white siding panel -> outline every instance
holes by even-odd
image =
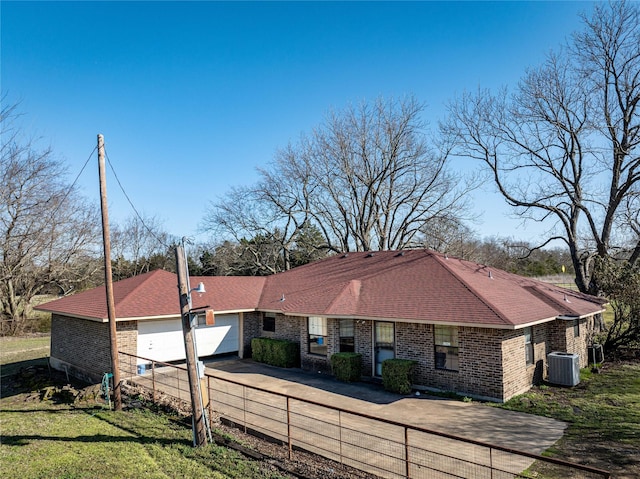
[[[200,357],[239,351],[239,319],[237,314],[228,314],[226,315],[215,316],[215,326],[199,326],[196,330],[196,337],[198,353]]]
[[[143,321],[138,321],[138,356],[153,360],[166,362],[180,360],[185,358],[184,342],[182,328],[180,319]],[[195,333],[197,345],[197,352],[200,357],[239,351],[239,319],[237,314],[215,316],[215,326],[200,326],[195,329]]]

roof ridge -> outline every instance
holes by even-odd
[[[514,323],[507,319],[505,315],[501,312],[489,301],[484,298],[478,291],[463,280],[460,275],[453,270],[453,269],[446,265],[446,260],[443,259],[441,255],[431,252],[434,259],[445,269],[452,275],[470,292],[483,304],[489,308],[496,316],[506,324],[512,325]],[[477,263],[473,263],[479,266],[486,267],[486,265],[481,265]],[[465,260],[456,258],[457,261],[467,261]]]
[[[542,300],[548,304],[561,310],[558,314],[562,314],[562,310],[568,310],[575,314],[576,312],[570,305],[569,307],[570,301],[566,300],[564,305],[560,300],[556,300],[552,295],[547,294],[539,285],[531,283],[533,284],[525,285],[523,287],[524,289],[537,296],[542,296]],[[534,294],[529,290],[534,290],[535,292]],[[566,299],[566,293],[565,296]]]
[[[153,277],[166,273],[173,276],[177,278],[176,274],[166,270],[162,269],[156,269],[143,274],[131,277],[130,279],[136,278],[140,280],[142,276],[146,276],[143,280],[139,281],[136,286],[128,290],[128,292],[125,288],[125,293],[122,297],[120,301],[115,304],[114,305],[117,310],[118,305],[124,305],[131,298],[133,294],[139,290]]]
[[[353,290],[354,295],[356,299],[353,305],[355,311],[356,307],[356,304],[359,300],[362,284],[362,280],[358,279],[351,279],[351,280],[344,282],[344,286],[340,289],[339,293],[335,295],[331,302],[328,305],[326,309],[327,312],[331,311],[334,305],[340,301],[341,301],[344,296]],[[358,289],[354,291],[354,287]]]
[[[547,302],[552,304],[562,310],[564,309],[569,310],[573,313],[579,315],[575,308],[571,306],[571,302],[567,297],[568,295],[575,299],[596,304],[602,304],[592,299],[597,297],[590,296],[578,291],[574,291],[552,284],[533,279],[529,279],[529,285],[523,286],[526,289],[534,289],[539,294],[543,296]],[[556,298],[548,293],[545,289],[564,295],[564,301]]]

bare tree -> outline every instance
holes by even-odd
[[[90,207],[64,180],[64,167],[54,159],[50,148],[38,149],[33,140],[24,139],[19,129],[12,127],[16,109],[12,106],[3,110],[1,114],[2,136],[0,167],[0,310],[3,333],[18,333],[25,326],[34,297],[41,292],[47,290],[62,294],[67,294],[88,281],[99,271],[97,248],[99,236],[97,209]]]
[[[148,272],[154,269],[173,269],[175,265],[174,255],[171,245],[177,243],[178,238],[174,238],[164,230],[162,223],[156,216],[144,216],[133,215],[126,220],[123,225],[114,224],[111,235],[114,279],[118,280]]]
[[[425,107],[411,96],[402,100],[387,100],[380,98],[374,102],[351,106],[340,112],[331,112],[323,123],[307,136],[279,151],[269,167],[260,171],[261,181],[251,189],[234,189],[226,199],[212,205],[205,220],[205,228],[230,232],[237,240],[241,236],[279,232],[279,240],[284,251],[285,269],[289,267],[291,251],[304,228],[313,227],[322,233],[323,241],[315,248],[338,252],[397,249],[422,245],[420,232],[431,219],[437,217],[462,218],[466,212],[465,194],[476,185],[464,181],[449,170],[449,145],[440,143],[438,148],[431,146],[421,116]]]
[[[496,94],[486,90],[464,95],[450,105],[451,119],[441,130],[459,142],[458,154],[482,161],[490,172],[499,191],[521,217],[549,224],[549,240],[560,239],[566,243],[570,251],[578,288],[583,292],[598,293],[592,277],[594,258],[612,255],[634,262],[640,257],[640,237],[637,226],[638,188],[640,181],[640,119],[638,113],[640,98],[640,26],[638,5],[622,2],[597,5],[591,19],[584,17],[585,30],[573,36],[573,42],[565,49],[549,55],[543,65],[527,72],[512,96],[503,90]]]

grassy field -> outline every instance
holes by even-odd
[[[258,478],[280,477],[230,449],[214,445],[198,448],[191,447],[191,427],[176,418],[143,410],[132,410],[118,413],[98,407],[74,407],[67,405],[57,405],[52,401],[31,402],[17,396],[18,401],[0,400],[0,420],[2,424],[2,443],[0,447],[0,478],[102,478],[106,477],[129,478]]]
[[[49,337],[31,337],[27,338],[0,338],[0,367],[2,372],[3,394],[0,400],[0,477],[8,479],[15,478],[101,479],[106,477],[129,478],[200,478],[204,479],[227,478],[284,478],[262,463],[255,462],[228,448],[212,445],[202,448],[193,448],[191,426],[178,417],[138,409],[115,413],[94,400],[76,404],[66,404],[53,400],[41,401],[39,396],[13,389],[19,381],[13,374],[27,365],[45,364],[49,349]]]
[[[619,363],[617,364],[604,364],[598,375],[587,369],[582,371],[580,384],[572,388],[554,387],[544,385],[534,388],[526,394],[514,398],[501,406],[507,409],[559,419],[568,423],[568,428],[563,437],[555,446],[547,451],[546,455],[605,469],[613,473],[613,478],[640,478],[640,363]]]
[[[20,367],[38,364],[46,364],[50,349],[50,335],[36,335],[38,336],[20,337],[0,337],[0,376],[6,376],[15,374]]]

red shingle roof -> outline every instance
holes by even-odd
[[[332,257],[268,277],[191,277],[192,286],[203,281],[207,291],[204,295],[192,294],[194,308],[207,305],[218,311],[234,311],[251,310],[280,311],[287,314],[398,320],[511,328],[564,316],[583,316],[603,310],[604,300],[463,260],[451,258],[426,250],[408,250],[403,252],[351,253]],[[117,317],[122,319],[179,315],[179,306],[176,275],[163,271],[154,272],[114,283]],[[95,319],[106,319],[105,290],[101,287],[39,306],[41,310]]]
[[[113,283],[116,318],[121,319],[178,316],[180,312],[177,275],[160,269]],[[192,306],[196,308],[207,305],[218,311],[227,311],[254,310],[264,283],[265,277],[191,277],[191,283],[193,288],[201,281],[205,283],[206,294],[192,293]],[[91,319],[104,320],[108,318],[106,303],[106,288],[103,286],[40,305],[39,310]]]

